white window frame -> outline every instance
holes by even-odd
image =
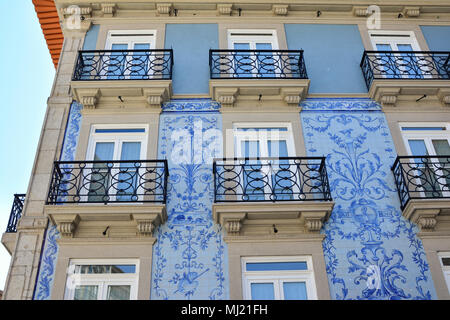
[[[409,155],[413,156],[409,143],[409,140],[423,140],[425,144],[429,156],[435,156],[436,154],[435,149],[432,143],[432,140],[447,140],[450,145],[450,123],[440,122],[441,123],[419,122],[400,122],[399,125],[404,144],[408,154]],[[416,130],[403,130],[403,127],[426,127],[431,128],[440,127],[447,128],[444,130],[438,130],[434,131],[430,130],[422,130],[424,131]],[[441,191],[445,197],[450,197],[450,192],[446,191]],[[445,181],[440,181],[440,178],[438,183],[445,184]],[[424,196],[424,194],[420,193]]]
[[[74,298],[76,285],[98,285],[97,300],[105,300],[107,297],[107,291],[108,285],[130,285],[130,300],[137,300],[137,296],[139,281],[138,282],[139,274],[139,259],[71,259],[69,263],[66,282],[65,293],[64,300],[73,300]],[[75,265],[125,265],[123,264],[131,265],[135,265],[135,273],[111,274],[74,274]]]
[[[400,51],[397,44],[407,44],[411,45],[413,51],[422,51],[417,40],[416,36],[414,31],[403,31],[381,30],[369,30],[369,36],[373,49],[373,50],[377,50],[377,44],[389,44],[392,51]],[[431,71],[428,67],[422,67],[421,70],[427,73],[427,69]],[[433,76],[429,74],[423,74],[424,78],[430,78]],[[409,76],[406,72],[406,70],[403,70],[406,74],[401,77],[404,78],[408,78]],[[424,55],[419,54],[415,54],[415,56],[420,57]],[[398,69],[402,72],[402,66]],[[418,59],[418,63],[423,60]]]
[[[284,300],[283,282],[306,282],[307,300],[317,300],[317,290],[315,282],[312,260],[312,256],[285,256],[269,257],[266,256],[262,257],[241,257],[243,300],[251,300],[251,283],[274,283],[274,300]],[[307,262],[307,270],[268,271],[246,271],[246,265],[249,262]]]
[[[140,156],[138,160],[146,160],[149,128],[149,124],[96,124],[91,126],[91,128],[88,145],[86,153],[86,161],[94,161],[95,149],[97,143],[99,142],[114,143],[113,159],[108,160],[115,161],[120,160],[123,142],[141,142]],[[142,133],[131,132],[129,133],[96,133],[95,129],[143,129],[146,131]],[[90,205],[87,200],[89,187],[84,188],[80,195],[83,198],[82,202],[86,202]],[[113,169],[111,173],[113,175],[117,173],[119,169]],[[114,201],[115,195],[111,195],[111,199]],[[84,173],[88,175],[88,172]]]
[[[438,255],[441,266],[443,273],[445,281],[446,281],[447,287],[449,293],[450,295],[450,266],[444,266],[442,260],[442,258],[450,258],[450,252],[439,252]]]

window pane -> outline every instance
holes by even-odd
[[[274,300],[274,288],[273,283],[251,283],[251,296],[252,300]]]
[[[119,177],[117,185],[113,186],[117,189],[117,201],[136,201],[137,199],[136,191],[137,187],[137,177],[138,173],[137,169],[133,163],[121,163],[120,168]],[[122,145],[121,160],[140,160],[140,154],[141,142],[124,142]]]
[[[75,273],[88,274],[100,274],[121,273],[135,273],[136,266],[134,265],[76,265],[75,269]]]
[[[107,300],[130,300],[130,292],[131,286],[127,285],[115,285],[113,286],[108,286]]]
[[[102,161],[113,160],[114,144],[113,142],[98,142],[96,144],[94,158],[95,161]]]
[[[125,67],[125,63],[127,55],[127,51],[123,51],[128,49],[128,44],[112,44],[111,50],[122,50],[122,52],[111,52],[109,58],[105,57],[108,62],[107,79],[124,79]]]
[[[86,176],[87,183],[89,183],[88,201],[97,202],[104,201],[109,189],[109,171],[105,163],[95,163],[93,166],[92,172]],[[94,161],[108,161],[113,160],[114,144],[113,142],[98,142],[95,148]]]
[[[142,133],[146,132],[144,128],[134,128],[132,129],[95,129],[95,133],[135,133],[137,132]]]
[[[306,283],[304,282],[284,282],[283,285],[284,299],[287,300],[307,300]]]
[[[247,271],[271,271],[294,270],[308,270],[306,261],[300,261],[298,262],[276,262],[246,263],[246,267]]]
[[[77,286],[75,289],[74,300],[97,300],[98,286],[92,285],[83,285],[81,286]]]
[[[444,258],[442,258],[443,267],[444,266],[450,266],[450,258],[446,257]]]
[[[450,148],[449,144],[447,140],[432,140],[433,145],[435,149],[437,155],[450,155]]]
[[[444,127],[402,127],[402,131],[443,131],[447,129]]]
[[[429,155],[424,141],[422,140],[408,140],[409,145],[411,150],[412,155],[417,156]]]

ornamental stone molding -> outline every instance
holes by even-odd
[[[147,106],[150,107],[156,108],[160,108],[163,103],[169,101],[170,97],[170,94],[169,89],[165,88],[148,88],[150,89],[145,89],[144,88],[143,93],[146,98]]]
[[[368,15],[368,7],[353,7],[353,9],[352,11],[354,16],[359,17],[367,17]]]
[[[405,7],[403,11],[404,15],[407,17],[419,17],[420,13],[420,7]]]
[[[287,203],[288,202],[265,203],[261,202],[249,203],[238,202],[222,203],[215,203],[213,206],[213,218],[215,222],[223,226],[227,233],[226,240],[241,238],[254,239],[262,237],[273,236],[284,238],[294,237],[308,237],[313,234],[319,234],[324,222],[328,219],[335,202],[307,202],[295,201]]]
[[[444,106],[450,107],[450,89],[446,89],[440,88],[437,95],[440,100]]]
[[[160,16],[161,15],[169,16],[173,5],[171,4],[173,3],[157,3],[156,6],[157,12]]]
[[[434,235],[432,236],[441,235],[450,235],[450,199],[441,198],[439,199],[413,199],[408,202],[403,211],[403,216],[407,219],[419,226],[421,232],[420,236]]]
[[[217,4],[217,11],[219,15],[231,15],[232,12],[233,4]]]
[[[288,14],[288,5],[275,5],[275,3],[272,7],[272,10],[275,15],[279,15],[284,16]]]
[[[114,3],[102,3],[101,6],[101,10],[104,17],[113,17],[116,11],[117,7],[118,6]]]
[[[61,206],[47,205],[43,208],[45,212],[61,234],[62,238],[67,239],[75,238],[79,240],[88,239],[100,239],[104,240],[145,238],[152,237],[154,229],[167,221],[167,215],[165,205],[158,204],[128,205],[124,205],[67,205]]]

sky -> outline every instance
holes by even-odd
[[[26,193],[47,106],[46,102],[51,92],[55,71],[34,7],[31,0],[6,1],[2,0],[0,4],[0,31],[2,42],[0,53],[0,110],[2,111],[0,119],[0,148],[2,152],[0,158],[0,235],[5,232],[11,209],[14,193]],[[4,289],[11,258],[4,246],[0,244],[0,290]]]

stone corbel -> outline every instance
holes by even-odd
[[[436,217],[439,215],[440,211],[439,209],[417,209],[411,217],[406,218],[410,218],[412,222],[417,224],[420,227],[421,231],[429,232],[434,231],[437,222]]]
[[[396,88],[391,88],[393,89],[380,89],[378,96],[376,100],[380,102],[383,106],[395,106],[395,105],[397,101],[397,97],[400,92],[400,89]]]
[[[158,15],[162,15],[169,16],[173,5],[171,4],[173,3],[157,3],[156,6],[156,8]]]
[[[272,7],[272,12],[276,15],[282,15],[284,16],[288,14],[288,5],[280,5],[274,4]]]
[[[299,88],[297,89],[283,89],[281,90],[281,94],[283,101],[287,103],[290,107],[291,106],[297,107],[302,99],[304,94],[305,89],[303,88]]]
[[[94,89],[90,90],[80,90],[78,93],[80,102],[83,106],[83,108],[88,109],[95,109],[99,98],[100,98],[100,91],[97,89]]]
[[[113,17],[115,14],[117,7],[115,3],[102,3],[101,6],[101,10],[104,17]]]
[[[233,107],[236,100],[236,97],[238,90],[237,88],[229,88],[227,89],[217,90],[217,101],[224,107]]]
[[[88,31],[91,25],[91,20],[90,20],[92,12],[92,7],[88,6],[89,7],[81,7],[74,5],[63,8],[60,9],[61,15],[63,17],[63,21],[61,23],[62,30],[65,36],[68,36],[75,33],[75,34],[80,32],[84,33]]]
[[[440,100],[445,106],[450,107],[450,89],[439,89],[438,93],[437,95]]]
[[[62,238],[73,238],[73,236],[78,225],[80,221],[80,216],[77,214],[66,215],[66,214],[62,215],[58,215],[54,214],[55,215],[51,215],[51,218],[56,225],[58,230],[61,235]]]
[[[321,229],[325,220],[327,220],[330,213],[325,211],[323,212],[306,212],[302,213],[303,217],[304,217],[305,229],[306,231],[314,233],[318,233]]]
[[[368,8],[366,7],[353,7],[353,15],[357,17],[367,17],[368,15]]]
[[[165,223],[167,219],[167,215],[165,209],[159,214],[157,213],[148,213],[132,214],[133,218],[136,223],[137,230],[137,234],[144,237],[150,237],[153,235],[153,231],[161,224]]]
[[[231,15],[232,11],[232,4],[217,4],[217,11],[219,15]]]
[[[225,229],[227,231],[227,235],[231,236],[235,235],[239,235],[240,231],[242,227],[242,220],[245,218],[246,214],[244,213],[235,213],[231,214],[228,214],[222,218],[221,224]]]
[[[404,15],[407,17],[419,17],[420,13],[420,7],[405,7],[403,11]]]
[[[169,100],[169,94],[165,88],[156,88],[154,89],[144,89],[144,95],[146,99],[147,103],[147,106],[153,108],[160,108],[162,104],[163,103]]]

